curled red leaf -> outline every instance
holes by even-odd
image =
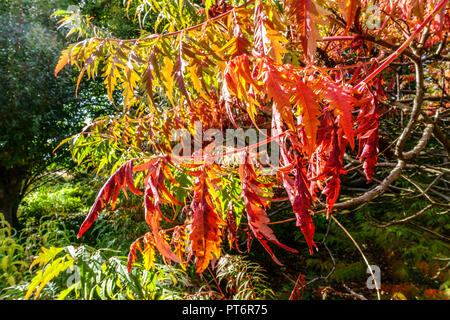
[[[128,161],[119,168],[114,173],[107,181],[99,192],[93,205],[88,215],[85,219],[80,228],[77,237],[80,238],[90,227],[97,218],[102,209],[111,202],[113,207],[114,207],[121,187],[126,195],[126,187],[128,186],[133,193],[138,194],[142,194],[134,185],[132,175],[133,160]]]

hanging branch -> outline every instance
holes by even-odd
[[[428,48],[430,21],[447,4],[446,0],[440,1],[411,35],[404,39],[397,35],[400,46],[392,45],[380,30],[376,31],[380,38],[362,32],[359,1],[350,1],[337,12],[332,7],[329,21],[321,18],[323,7],[310,0],[285,0],[281,1],[250,1],[231,9],[227,6],[202,23],[187,28],[184,20],[180,30],[123,40],[109,37],[93,37],[74,44],[63,52],[55,71],[55,76],[68,64],[80,69],[77,90],[85,74],[89,79],[101,76],[111,102],[115,92],[121,92],[122,114],[95,122],[72,140],[74,157],[80,164],[89,159],[100,168],[113,162],[116,169],[100,191],[80,231],[79,237],[89,228],[103,209],[110,203],[114,206],[120,190],[143,196],[146,221],[150,230],[145,237],[167,262],[185,263],[194,260],[200,274],[222,255],[222,241],[227,228],[236,244],[239,224],[248,226],[248,245],[254,236],[276,262],[282,264],[272,252],[269,241],[293,253],[300,251],[280,243],[271,228],[271,224],[293,221],[306,239],[309,253],[314,254],[314,214],[325,213],[338,223],[332,211],[364,204],[381,195],[394,183],[427,146],[432,134],[439,136],[437,121],[442,114],[438,109],[433,120],[426,121],[423,132],[410,150],[404,148],[414,138],[416,126],[427,119],[422,115],[426,89],[424,81],[428,66],[420,57]],[[391,107],[384,90],[396,83],[382,74],[401,56],[410,59],[414,65],[416,88],[408,122],[398,137],[380,152],[384,118],[394,109],[383,110],[384,105]],[[264,133],[264,139],[230,147],[203,139],[213,128],[219,134],[241,128],[251,128]],[[339,203],[343,174],[359,174],[358,165],[367,182],[377,184],[360,195]],[[269,206],[280,199],[289,201],[293,217],[277,222],[270,222]],[[264,176],[259,160],[263,149],[279,150],[279,163],[269,165],[273,176]],[[375,172],[379,159],[387,158],[387,152],[394,144],[397,163],[389,162],[390,173],[382,180]],[[383,31],[395,26],[396,11],[391,11],[383,24]],[[174,154],[174,148],[181,146],[195,149],[194,154]],[[136,258],[139,240],[132,249],[129,262],[130,269]],[[185,130],[189,141],[176,134],[177,130]],[[176,226],[164,230],[161,219]],[[394,52],[384,60],[384,48]],[[418,46],[413,46],[411,41],[420,35]],[[165,212],[164,206],[183,209]],[[437,191],[430,186],[422,195]],[[275,197],[273,189],[285,192]],[[237,210],[227,210],[231,203]],[[357,243],[349,235],[365,259]]]

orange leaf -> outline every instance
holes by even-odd
[[[189,237],[192,243],[191,249],[197,259],[197,273],[203,272],[208,266],[211,260],[219,258],[221,253],[222,232],[221,227],[224,223],[217,213],[215,209],[212,205],[213,201],[210,194],[207,189],[206,177],[206,173],[195,179],[195,190],[191,204],[192,218],[191,226],[192,230]]]
[[[70,50],[68,49],[64,50],[63,50],[60,58],[56,67],[55,68],[55,73],[54,71],[55,77],[59,78],[58,77],[58,75],[61,70],[67,65],[69,61],[69,58]]]

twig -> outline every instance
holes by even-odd
[[[331,224],[331,220],[329,220],[327,230],[320,244],[324,245],[324,246],[333,262],[333,266],[329,273],[325,276],[320,276],[312,279],[305,285],[309,285],[314,282],[318,280],[327,280],[334,272],[336,268],[336,262],[333,255],[331,251],[326,244],[326,240],[328,236],[330,229]]]
[[[344,283],[343,284],[344,288],[347,289],[348,292],[352,295],[361,300],[368,300],[367,298],[362,295],[355,292]]]
[[[408,223],[416,227],[433,235],[445,241],[450,242],[450,238],[440,234],[434,231],[419,225],[412,222],[410,222]]]
[[[333,220],[337,223],[340,228],[344,231],[354,244],[362,256],[373,278],[375,278],[375,277],[368,261],[360,247],[353,237],[351,235],[341,223],[339,223],[339,222],[334,215],[330,215]],[[378,300],[381,300],[380,292],[379,291],[378,284],[375,280],[375,286],[377,293]]]
[[[385,228],[393,225],[402,224],[414,219],[420,216],[434,205],[430,204],[415,214],[403,219],[399,220],[392,221],[385,223],[381,223],[375,219],[374,218],[370,218],[378,223],[376,224],[368,222],[372,225],[378,228]]]

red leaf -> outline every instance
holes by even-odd
[[[323,175],[327,160],[328,160],[328,153],[331,146],[330,132],[333,132],[334,126],[333,121],[329,112],[325,112],[320,125],[318,129],[318,136],[315,150],[313,154],[309,160],[308,173],[307,177],[310,182],[309,190],[313,201],[315,201],[317,197],[316,195],[318,191],[323,189],[324,186]]]
[[[332,145],[330,153],[329,158],[326,164],[323,175],[331,178],[327,183],[323,193],[327,195],[326,204],[327,202],[327,218],[331,212],[336,201],[339,195],[340,187],[340,174],[344,174],[347,172],[344,168],[342,163],[345,149],[341,148],[340,138],[339,140],[337,130],[334,130],[332,141]]]
[[[378,127],[373,130],[368,139],[361,154],[360,159],[365,159],[364,162],[363,167],[368,183],[372,182],[372,177],[374,173],[375,167],[377,163],[378,147]]]
[[[378,115],[376,105],[376,96],[371,96],[366,98],[360,110],[357,121],[360,123],[354,133],[358,135],[359,143],[359,150],[362,150],[359,157],[360,161],[364,160],[363,168],[368,183],[372,182],[372,178],[377,162],[377,158],[379,150],[378,145],[379,136],[378,135]]]
[[[229,248],[232,249],[234,245],[238,251],[242,253],[238,246],[237,231],[236,221],[234,216],[233,213],[233,206],[231,201],[230,200],[229,204],[226,217],[226,222],[228,233]]]
[[[88,215],[82,224],[80,228],[79,232],[77,236],[79,238],[89,229],[93,222],[97,219],[98,215],[102,210],[104,206],[108,205],[111,200],[113,208],[114,206],[121,187],[126,195],[126,186],[128,185],[133,193],[138,194],[143,194],[135,188],[132,178],[132,172],[133,160],[129,160],[118,169],[115,172],[107,181],[99,192],[93,205]]]
[[[150,98],[153,104],[154,102],[153,91],[153,73],[156,56],[154,51],[152,49],[152,52],[149,58],[147,67],[143,75],[142,80],[145,86],[145,90]]]
[[[149,161],[143,163],[139,165],[133,167],[133,172],[138,172],[152,169],[153,168],[154,168],[155,163],[159,161],[159,158],[156,158]]]
[[[328,81],[326,85],[327,85],[324,95],[324,99],[329,103],[330,107],[337,119],[338,124],[342,129],[352,149],[354,149],[353,115],[352,115],[353,107],[357,100],[351,95],[350,88],[341,86],[336,83],[332,81]]]
[[[250,43],[246,36],[244,34],[239,26],[239,23],[234,10],[233,15],[233,20],[232,20],[234,25],[233,28],[233,36],[235,40],[235,44],[233,48],[232,55],[234,57],[240,56],[240,55],[248,53],[248,49],[250,45]]]
[[[294,200],[292,204],[295,215],[296,215],[297,221],[296,225],[299,226],[307,242],[311,256],[313,252],[312,247],[317,247],[313,240],[315,228],[311,215],[309,212],[311,208],[311,197],[308,186],[308,181],[306,177],[306,170],[302,165],[300,159],[297,159],[297,165],[295,171],[294,190]]]
[[[305,277],[304,275],[300,273],[299,275],[289,298],[289,300],[300,300],[303,296],[304,290],[306,286],[306,282]]]
[[[136,240],[130,245],[130,250],[128,256],[127,262],[127,266],[128,272],[130,272],[132,268],[132,264],[136,262],[137,260],[137,250],[141,251],[142,253],[142,250],[140,242],[140,238]]]
[[[314,60],[317,44],[316,44],[320,37],[316,24],[316,22],[320,16],[314,3],[312,0],[291,0],[289,1],[285,1],[286,5],[286,10],[291,18],[291,22],[293,26],[293,30],[299,38],[303,49],[304,55],[310,61]]]
[[[158,190],[161,190],[161,186],[164,185],[164,179],[163,172],[159,166],[157,169],[152,171],[152,173],[147,176],[147,180],[144,197],[145,217],[147,223],[151,228],[156,247],[163,256],[168,259],[180,263],[182,262],[172,251],[170,246],[160,234],[161,230],[159,222],[164,216],[161,211],[159,205],[161,199]],[[163,159],[158,164],[164,161]]]
[[[253,53],[259,55],[265,55],[266,47],[264,41],[267,32],[264,23],[265,18],[266,20],[266,15],[265,15],[262,3],[259,1],[255,6],[254,21],[255,21],[254,25],[255,25],[254,33],[253,46]]]
[[[316,246],[313,240],[314,231],[315,228],[309,210],[311,207],[311,195],[309,191],[308,183],[305,170],[301,164],[300,159],[298,158],[291,160],[286,150],[286,140],[281,138],[279,142],[281,148],[280,152],[281,154],[282,164],[294,163],[296,165],[291,168],[295,170],[295,179],[292,179],[287,172],[281,172],[281,179],[290,201],[297,219],[296,225],[299,226],[301,231],[305,237],[309,248],[310,254],[312,254],[312,247]],[[273,107],[272,121],[273,133],[278,133],[281,129],[279,117],[280,117],[279,112]]]
[[[244,163],[240,165],[239,170],[240,179],[242,184],[242,197],[244,198],[249,226],[256,238],[263,246],[277,264],[282,265],[282,264],[275,256],[273,252],[267,243],[266,239],[271,242],[293,253],[297,253],[298,251],[279,242],[274,234],[272,229],[267,226],[270,221],[266,211],[262,208],[268,206],[268,201],[264,199],[266,194],[257,185],[265,186],[259,182],[258,182],[256,173],[253,166],[249,161],[248,155],[246,155]]]
[[[125,166],[125,175],[124,175],[126,183],[128,187],[134,194],[139,195],[143,195],[143,193],[136,188],[133,181],[132,177],[133,169],[133,160],[132,160],[130,161],[129,161],[127,166]]]

